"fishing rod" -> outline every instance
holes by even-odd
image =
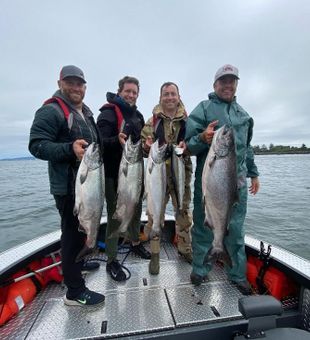
[[[10,285],[11,283],[15,283],[25,279],[33,276],[40,273],[50,269],[54,267],[59,266],[62,262],[63,261],[59,261],[47,266],[30,272],[21,276],[16,278],[12,278],[0,283],[0,288],[3,287]]]

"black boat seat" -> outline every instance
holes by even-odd
[[[238,305],[240,313],[249,321],[247,332],[244,334],[235,336],[233,340],[256,339],[263,338],[267,340],[310,340],[310,333],[301,329],[293,328],[276,328],[276,316],[283,313],[282,305],[278,300],[271,296],[249,296],[247,297],[243,297],[239,299]]]

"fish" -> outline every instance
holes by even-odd
[[[155,237],[160,235],[161,228],[163,224],[163,220],[165,209],[165,199],[167,182],[166,175],[166,156],[167,144],[162,144],[160,147],[157,139],[151,146],[147,160],[145,180],[145,186],[147,205],[147,215],[151,216],[153,221],[152,230],[150,231],[149,238],[151,239]]]
[[[87,148],[84,154],[78,169],[75,186],[75,203],[73,213],[78,217],[79,223],[79,231],[86,233],[86,240],[84,246],[77,256],[76,262],[78,262],[95,248],[101,218],[104,205],[105,190],[104,167],[98,143],[91,143]]]
[[[205,215],[205,225],[213,231],[214,238],[211,247],[205,257],[204,264],[213,264],[216,260],[220,260],[232,268],[232,262],[230,257],[224,244],[224,238],[227,234],[233,207],[238,200],[238,187],[237,164],[237,159],[235,150],[234,133],[232,127],[225,125],[216,131],[206,159],[204,165],[202,177],[202,187]]]
[[[185,190],[185,164],[183,156],[183,149],[176,146],[173,146],[172,150],[172,154],[171,169],[173,183],[176,195],[177,204],[179,210],[182,210]]]
[[[116,209],[113,215],[113,219],[117,219],[120,223],[117,231],[107,237],[114,237],[126,232],[138,206],[141,199],[142,199],[144,191],[144,165],[141,138],[137,143],[133,143],[130,135],[124,146],[120,164],[118,177],[117,200]]]

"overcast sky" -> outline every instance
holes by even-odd
[[[150,117],[153,108],[158,102],[160,85],[166,81],[173,81],[179,85],[181,96],[189,114],[212,91],[214,74],[219,67],[229,62],[239,68],[240,78],[236,99],[253,118],[255,123],[252,145],[277,144],[301,146],[303,142],[310,148],[310,115],[309,111],[310,79],[310,0],[304,0],[156,0],[87,0],[0,0],[0,158],[30,155],[27,150],[29,131],[35,111],[56,91],[60,68],[64,65],[74,64],[83,69],[87,82],[85,102],[93,111],[96,119],[98,108],[104,103],[107,91],[116,91],[118,80],[126,75],[136,76],[140,80],[141,89],[137,104],[146,119]]]

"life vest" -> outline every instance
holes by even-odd
[[[75,140],[77,136],[73,133],[75,132],[71,130],[73,126],[73,115],[70,110],[70,108],[65,102],[65,101],[58,97],[51,97],[44,102],[43,105],[54,104],[58,104],[54,107],[57,108],[60,114],[64,116],[67,121],[70,133],[71,135],[72,133]],[[93,126],[101,146],[100,138],[100,135],[97,129],[97,127],[93,118],[93,116],[89,117],[89,118]]]
[[[61,98],[57,97],[52,97],[44,102],[43,105],[45,105],[53,103],[57,103],[60,107],[62,110],[67,121],[68,121],[70,113],[69,107],[67,105]]]
[[[101,109],[106,109],[104,108],[111,109],[115,112],[117,120],[117,128],[120,133],[124,125],[124,120],[123,115],[119,107],[115,104],[111,103],[106,103],[108,104],[104,104]]]
[[[288,297],[296,296],[298,293],[298,288],[296,283],[289,277],[278,269],[273,266],[271,259],[267,258],[267,265],[266,263],[266,259],[253,256],[254,255],[249,255],[247,261],[247,279],[253,288],[257,290],[259,294],[269,294],[280,300],[282,300]],[[270,251],[268,255],[269,257]]]
[[[72,115],[70,115],[70,110],[68,106],[61,98],[57,97],[51,97],[44,102],[43,105],[53,104],[54,103],[59,104],[55,106],[65,118],[67,121],[69,130],[71,130],[73,123]]]
[[[61,270],[58,266],[36,274],[28,278],[25,278],[15,283],[14,280],[22,276],[52,264],[60,261],[60,255],[52,253],[40,260],[35,260],[29,264],[26,268],[14,274],[8,282],[13,282],[0,288],[0,326],[4,324],[23,309],[25,305],[29,303],[33,300],[37,293],[41,291],[50,281],[62,282],[63,278]]]

